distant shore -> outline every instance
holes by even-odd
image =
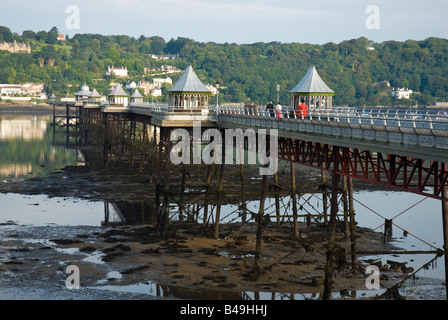
[[[18,105],[4,104],[0,103],[0,114],[52,114],[53,112],[53,106],[46,104],[30,105],[32,104],[16,104]]]

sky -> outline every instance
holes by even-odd
[[[4,26],[21,35],[24,30],[49,31],[54,25],[65,35],[73,36],[78,33],[89,33],[106,35],[151,36],[162,36],[167,42],[172,38],[183,37],[202,42],[249,44],[257,42],[268,42],[325,44],[329,42],[338,43],[363,36],[374,42],[417,40],[422,40],[431,37],[448,38],[448,0],[442,0],[283,0],[40,0],[3,1],[0,7],[0,26]]]

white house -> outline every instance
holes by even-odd
[[[16,94],[20,94],[25,93],[21,85],[11,84],[1,84],[0,87],[0,93],[6,95]]]
[[[126,89],[128,90],[132,90],[136,88],[137,86],[137,84],[133,81],[128,81],[125,86]]]
[[[106,72],[106,75],[110,75],[108,76],[114,75],[118,77],[128,77],[128,72],[127,67],[125,67],[117,68],[108,66],[108,68]]]
[[[152,96],[162,96],[162,89],[158,88],[154,88],[151,93]]]
[[[414,92],[410,89],[406,88],[407,89],[401,88],[396,88],[396,89],[391,91],[390,93],[392,97],[396,97],[396,99],[410,99],[410,95]]]
[[[160,78],[154,78],[153,81],[153,86],[156,88],[161,88],[164,83],[168,83],[168,84],[172,85],[172,79],[169,77],[168,77],[164,79]]]

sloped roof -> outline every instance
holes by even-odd
[[[301,81],[289,92],[291,93],[325,93],[334,94],[334,91],[328,87],[318,74],[314,66],[310,66],[307,72]]]
[[[109,96],[129,96],[129,94],[125,92],[119,83],[118,83],[113,90],[109,94]]]
[[[99,94],[95,88],[94,88],[92,92],[91,92],[89,96],[92,97],[97,98],[102,96]]]
[[[193,69],[191,65],[189,65],[178,81],[174,85],[174,86],[169,89],[168,92],[191,92],[208,93],[212,93],[199,79]]]
[[[135,89],[135,90],[131,96],[133,98],[143,98],[143,97],[138,90],[139,89]]]

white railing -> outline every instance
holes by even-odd
[[[174,114],[176,113],[187,114],[192,113],[190,114],[204,113],[206,112],[212,115],[217,115],[217,110],[216,105],[210,105],[206,108],[187,106],[169,106],[165,103],[153,103],[146,102],[142,103],[131,103],[129,107],[144,108],[150,112],[165,113],[170,113]]]
[[[391,126],[399,127],[420,128],[436,129],[437,126],[442,130],[448,130],[448,111],[438,111],[434,110],[430,111],[416,110],[384,109],[348,108],[333,108],[330,110],[309,110],[305,117],[300,115],[289,107],[283,107],[281,113],[281,119],[287,119],[306,120],[314,122],[331,123],[343,126],[343,124],[352,125]],[[244,107],[226,106],[224,105],[219,107],[218,114],[228,114],[259,117],[276,117],[275,110],[271,112],[265,108],[255,107]]]

